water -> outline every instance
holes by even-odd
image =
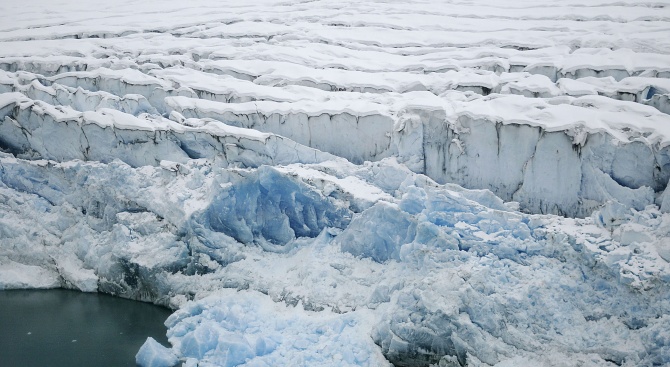
[[[170,314],[170,310],[150,304],[122,299],[102,294],[81,292],[66,290],[14,290],[0,292],[0,366],[10,367],[105,366],[135,366],[135,355],[149,335],[164,345],[169,346],[165,337],[166,329],[163,323]]]

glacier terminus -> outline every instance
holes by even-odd
[[[400,366],[405,367],[628,366],[670,366],[670,2],[638,0],[533,1],[431,0],[381,1],[322,0],[64,1],[28,0],[0,4],[0,290],[61,288],[104,293],[169,307],[174,311],[165,322],[169,346],[148,338],[135,357],[141,367]]]

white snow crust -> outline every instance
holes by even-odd
[[[250,1],[28,1],[0,3],[0,289],[63,287],[156,303],[176,310],[167,321],[169,346],[149,338],[135,356],[140,366],[665,366],[670,363],[670,5],[664,1],[452,1],[418,0],[391,2],[254,0]]]

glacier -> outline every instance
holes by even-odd
[[[135,356],[139,366],[554,366],[670,366],[670,70],[669,3],[629,1],[512,1],[503,3],[417,1],[368,3],[324,0],[305,2],[258,0],[247,2],[84,2],[30,0],[0,5],[0,168],[0,289],[63,288],[105,293],[169,307],[175,311],[166,321],[169,346],[149,338]]]

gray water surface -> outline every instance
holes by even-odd
[[[108,366],[135,366],[135,355],[149,335],[164,345],[169,346],[165,335],[166,329],[163,323],[172,312],[168,309],[141,302],[133,301],[96,293],[83,293],[75,291],[58,289],[54,290],[18,290],[0,291],[0,366],[13,367]]]

